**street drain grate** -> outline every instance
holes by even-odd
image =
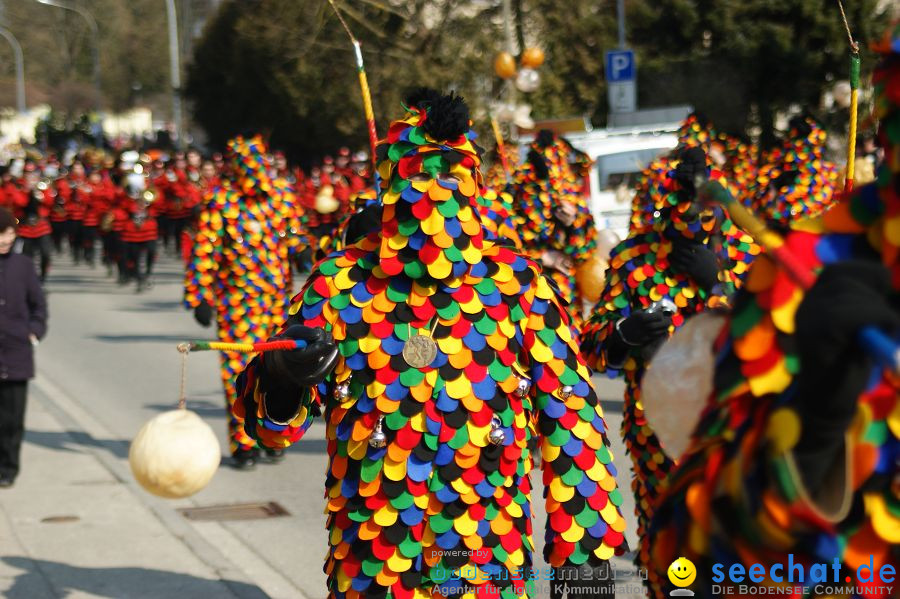
[[[186,508],[176,510],[189,520],[200,521],[223,521],[263,519],[276,517],[289,516],[290,514],[285,508],[276,502],[266,502],[262,503],[251,503],[211,506]]]

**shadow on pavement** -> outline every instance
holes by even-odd
[[[109,439],[105,440],[94,438],[85,432],[77,431],[41,431],[27,430],[25,434],[25,442],[34,444],[50,449],[62,451],[77,452],[84,448],[98,448],[108,451],[117,458],[127,459],[130,441]]]
[[[214,597],[223,597],[223,586],[239,599],[268,599],[268,595],[255,586],[231,580],[211,580],[180,573],[135,567],[105,568],[91,568],[72,566],[64,563],[14,556],[1,558],[6,565],[25,571],[16,576],[11,588],[3,595],[7,599],[39,599],[36,589],[46,589],[48,581],[55,593],[54,597],[67,597],[70,593],[81,592],[100,597],[114,597],[118,599],[157,599],[161,597],[199,598]]]
[[[163,312],[176,311],[183,306],[183,302],[178,300],[152,300],[144,302],[139,306],[135,306],[118,308],[118,311],[127,312]],[[185,309],[184,313],[186,317],[190,317],[191,313]]]

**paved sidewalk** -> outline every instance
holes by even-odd
[[[240,571],[222,572],[169,530],[144,499],[135,494],[132,481],[120,479],[122,473],[111,471],[93,451],[84,449],[90,437],[49,401],[39,385],[31,384],[26,424],[27,430],[22,456],[22,471],[13,488],[0,491],[0,595],[6,599],[157,598],[223,598],[260,599],[268,597]],[[109,451],[96,441],[97,451]],[[117,452],[128,452],[122,443]]]

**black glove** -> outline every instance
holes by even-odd
[[[681,151],[679,155],[679,162],[676,167],[674,177],[686,190],[694,191],[697,185],[708,179],[708,170],[705,151],[698,147],[690,147]]]
[[[612,567],[608,561],[599,559],[591,555],[586,563],[580,566],[568,564],[554,568],[554,576],[551,585],[551,599],[615,599],[615,578],[612,571]]]
[[[293,324],[280,335],[272,338],[272,340],[284,339],[303,340],[307,342],[307,346],[301,349],[272,351],[263,354],[263,365],[267,379],[265,383],[267,387],[296,388],[310,387],[323,381],[334,368],[338,360],[338,349],[331,334],[323,329]]]
[[[213,308],[209,303],[203,302],[194,308],[194,318],[202,327],[208,327],[211,325],[213,316]]]
[[[672,321],[671,315],[667,314],[661,310],[652,312],[644,309],[633,313],[618,324],[617,331],[622,340],[627,344],[633,346],[639,346],[647,344],[667,335]]]
[[[876,326],[889,334],[895,333],[900,326],[900,309],[897,293],[892,291],[889,271],[876,262],[847,261],[828,266],[823,270],[815,284],[806,294],[796,313],[796,342],[801,368],[796,380],[795,408],[803,424],[801,437],[795,450],[795,456],[807,487],[815,493],[842,446],[845,433],[856,411],[858,397],[864,391],[873,362],[857,343],[858,332],[866,325]]]
[[[344,236],[344,241],[345,245],[351,245],[364,238],[370,233],[381,230],[382,212],[382,207],[378,204],[371,204],[366,206],[360,211],[351,216],[347,225]]]
[[[690,276],[700,288],[710,291],[718,281],[719,265],[718,258],[715,253],[703,244],[684,238],[673,241],[673,249],[669,257],[669,262],[676,271]]]

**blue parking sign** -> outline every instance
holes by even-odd
[[[622,82],[635,81],[635,71],[636,73],[634,52],[631,50],[606,51],[606,78],[607,82]]]

